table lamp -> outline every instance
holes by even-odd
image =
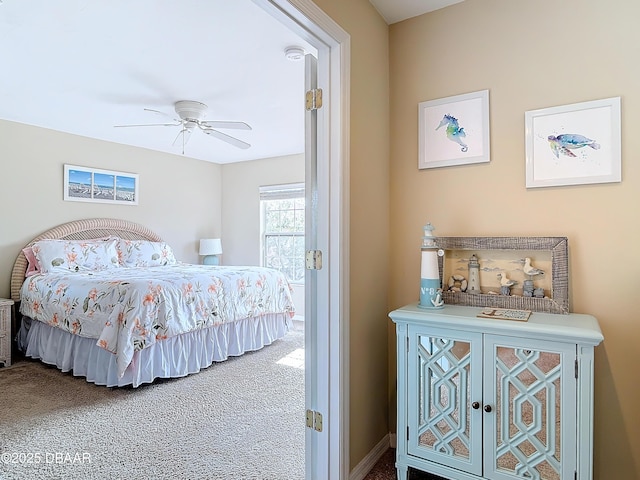
[[[222,254],[222,250],[221,239],[217,238],[211,239],[200,239],[199,254],[204,257],[202,263],[205,265],[219,265],[219,255]]]

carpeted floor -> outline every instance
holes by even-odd
[[[164,380],[137,388],[108,388],[94,385],[36,361],[24,360],[9,368],[0,370],[0,480],[61,478],[74,480],[97,479],[229,479],[292,480],[304,478],[304,357],[300,358],[304,341],[303,331],[296,329],[284,338],[261,350],[214,365],[198,374],[179,379]]]

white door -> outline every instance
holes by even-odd
[[[317,92],[317,59],[308,53],[305,57],[305,92],[312,97],[303,99],[306,111],[305,116],[305,184],[306,206],[305,245],[308,256],[316,252],[318,256],[314,259],[315,267],[307,266],[305,278],[305,407],[308,419],[305,440],[305,451],[306,479],[329,478],[327,469],[328,449],[328,435],[324,423],[328,410],[327,388],[323,388],[327,383],[326,378],[328,374],[328,355],[324,332],[328,319],[328,313],[320,300],[325,298],[320,291],[327,268],[323,269],[322,260],[328,253],[323,244],[321,235],[323,210],[319,205],[322,194],[318,187],[318,119],[321,109],[310,103],[310,98],[314,98],[312,92]]]
[[[306,136],[305,159],[307,207],[306,244],[308,250],[322,250],[322,269],[307,271],[305,290],[305,407],[315,416],[312,427],[306,429],[305,448],[307,480],[324,479],[336,480],[349,478],[348,424],[348,273],[348,147],[349,35],[310,0],[251,0],[290,28],[318,50],[318,62],[306,57],[306,82],[310,87],[314,81],[323,89],[323,107],[306,115]],[[322,415],[322,427],[318,424]]]

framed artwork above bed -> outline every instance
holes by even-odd
[[[64,169],[64,201],[93,202],[131,205],[137,205],[139,196],[139,179],[138,174],[119,172],[65,164]]]

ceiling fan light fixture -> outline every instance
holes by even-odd
[[[305,54],[305,50],[301,47],[297,46],[290,46],[285,49],[285,56],[288,60],[293,61],[299,61],[303,59]]]
[[[202,120],[205,116],[208,106],[200,102],[187,100],[183,100],[177,101],[174,105],[176,112],[182,120]]]

